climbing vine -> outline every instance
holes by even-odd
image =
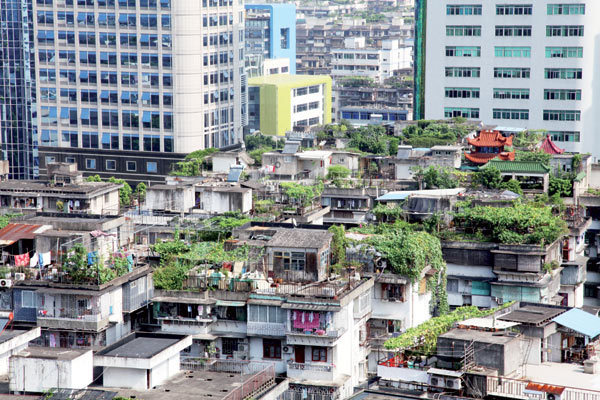
[[[486,310],[481,310],[474,306],[470,306],[460,307],[450,313],[446,313],[437,317],[432,318],[416,327],[410,328],[404,333],[397,337],[388,339],[384,344],[384,347],[389,350],[400,351],[409,349],[417,354],[429,355],[435,352],[438,336],[448,331],[453,327],[454,323],[472,318],[488,316],[499,310],[503,309],[513,304],[511,301],[498,308]]]

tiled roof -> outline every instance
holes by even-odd
[[[550,172],[550,168],[547,166],[539,162],[529,161],[503,161],[494,159],[490,161],[484,166],[480,167],[480,169],[485,169],[491,167],[495,167],[503,173],[528,173],[545,174]]]
[[[472,139],[468,138],[468,143],[474,146],[479,147],[491,147],[512,146],[513,139],[512,135],[508,137],[503,136],[499,131],[482,130],[477,137]]]
[[[540,147],[541,150],[548,154],[560,154],[564,153],[565,150],[560,148],[554,143],[552,141],[550,135],[547,135]]]
[[[489,153],[476,153],[470,152],[472,153],[465,153],[465,157],[470,161],[477,164],[484,164],[488,162],[493,159],[497,158],[504,161],[513,161],[515,158],[515,152]]]
[[[543,392],[552,394],[557,395],[561,395],[565,389],[565,387],[552,385],[548,384],[529,382],[526,387],[525,389],[527,390],[539,392]]]

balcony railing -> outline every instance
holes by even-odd
[[[307,371],[328,372],[330,373],[334,371],[335,366],[333,364],[327,363],[314,364],[306,363],[288,362],[288,369],[295,370]]]
[[[285,323],[271,323],[252,321],[247,321],[247,335],[272,336],[276,336],[281,337],[286,335],[286,327]]]

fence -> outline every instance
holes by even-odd
[[[192,358],[183,359],[180,363],[180,367],[182,370],[205,371],[211,372],[234,373],[246,375],[256,374],[265,370],[270,367],[273,367],[273,364],[268,362],[250,361],[237,360],[215,359]]]
[[[531,382],[523,380],[500,377],[487,377],[487,395],[496,395],[506,397],[516,397],[521,398],[526,397],[537,400],[543,400],[546,398],[542,393],[538,394],[535,394],[530,391],[526,391],[526,387]],[[570,387],[566,387],[560,396],[561,400],[600,400],[600,391],[582,389]],[[539,385],[545,385],[540,383]]]
[[[260,371],[242,383],[243,384],[230,392],[223,400],[242,400],[253,397],[268,389],[275,384],[275,374],[273,364]]]

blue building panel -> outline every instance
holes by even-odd
[[[289,73],[296,74],[296,6],[293,4],[248,4],[244,6],[246,10],[263,10],[269,12],[269,32],[268,57],[272,59],[281,58],[288,58],[290,61],[290,68]]]

